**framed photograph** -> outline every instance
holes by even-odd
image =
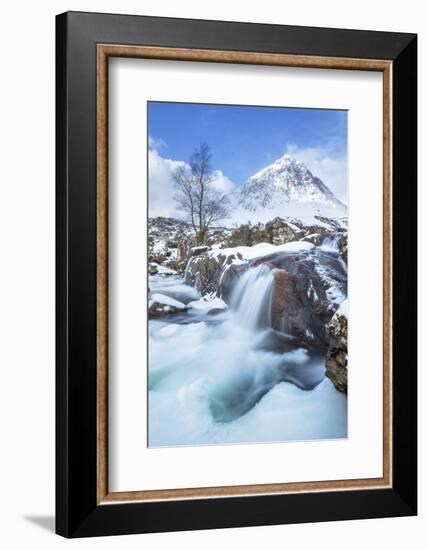
[[[57,16],[57,279],[57,457],[57,534],[74,537],[415,515],[417,510],[416,385],[416,116],[417,37],[409,34],[70,12]]]

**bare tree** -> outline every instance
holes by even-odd
[[[221,193],[214,188],[213,183],[215,179],[211,166],[210,146],[203,142],[190,157],[189,164],[178,167],[173,174],[174,181],[177,192],[174,197],[180,206],[185,216],[191,224],[195,233],[197,244],[203,244],[206,240],[208,229],[217,222],[227,217],[229,200],[226,195]]]

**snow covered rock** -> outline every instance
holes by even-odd
[[[167,315],[184,311],[188,308],[181,302],[169,296],[162,294],[158,293],[150,294],[149,309],[149,318],[156,318],[163,317]]]
[[[269,222],[265,223],[265,230],[270,236],[272,244],[277,245],[299,240],[303,233],[302,229],[296,225],[289,221],[283,219],[279,217],[275,217],[274,219]]]
[[[341,305],[331,320],[328,330],[329,345],[326,358],[326,375],[333,383],[338,390],[344,393],[347,393],[348,364],[347,355],[348,318],[348,302],[346,299]]]
[[[190,249],[188,253],[188,259],[192,258],[190,257],[198,256],[208,251],[210,247],[206,246],[197,246],[190,248]]]
[[[189,310],[193,310],[199,313],[204,313],[208,315],[216,315],[224,312],[227,308],[227,304],[213,293],[204,296],[198,300],[192,301],[188,304]]]
[[[194,287],[203,294],[215,293],[223,298],[227,295],[236,278],[239,276],[239,271],[242,270],[242,254],[235,249],[226,249],[217,251],[205,252],[196,256],[191,257],[185,271],[185,283]]]

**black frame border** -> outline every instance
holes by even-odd
[[[56,533],[66,537],[77,537],[326,521],[415,515],[417,511],[417,125],[417,35],[409,34],[166,18],[74,12],[67,12],[56,17],[56,388]],[[393,358],[393,486],[389,489],[370,489],[272,495],[97,505],[96,274],[96,43],[155,46],[386,60],[393,61]]]

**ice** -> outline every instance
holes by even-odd
[[[185,324],[165,324],[161,321],[150,321],[149,420],[149,446],[169,446],[319,439],[342,438],[347,436],[346,407],[346,396],[337,392],[329,380],[324,378],[324,358],[311,358],[306,350],[299,348],[283,353],[268,351],[262,346],[263,332],[254,332],[236,324],[233,319],[214,325],[204,322]]]

